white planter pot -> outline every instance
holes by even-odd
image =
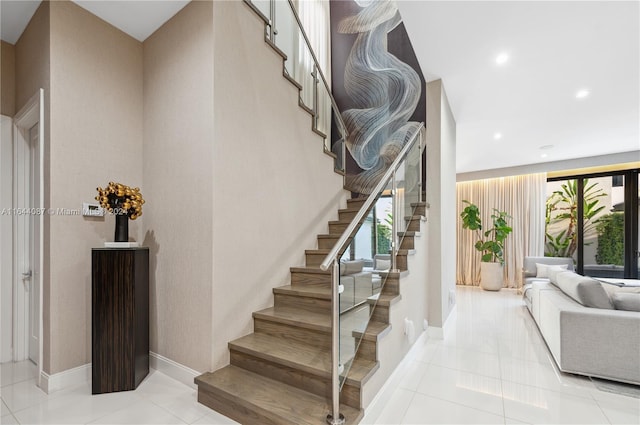
[[[482,289],[490,291],[499,291],[503,286],[503,267],[500,263],[488,262],[481,262],[481,280],[480,285]]]

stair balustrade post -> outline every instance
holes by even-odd
[[[397,234],[398,230],[397,221],[399,220],[398,213],[397,186],[397,182],[396,177],[397,168],[393,170],[391,182],[392,184],[391,192],[392,196],[392,227],[391,250],[391,272],[398,272],[396,255],[398,250],[398,236]]]
[[[319,104],[318,89],[318,83],[319,83],[317,66],[314,63],[313,68],[312,75],[314,83],[313,86],[313,110],[314,116],[313,114],[314,129],[318,129]]]
[[[277,35],[276,22],[276,5],[275,0],[270,0],[270,5],[269,28],[270,31],[269,38],[274,44],[276,43],[275,36]]]
[[[339,346],[340,331],[339,324],[339,295],[340,275],[338,259],[333,260],[331,285],[332,291],[332,299],[331,303],[332,313],[332,319],[331,368],[331,385],[332,409],[330,414],[326,418],[327,423],[331,425],[342,425],[346,422],[343,415],[339,413],[340,397],[340,367],[339,363],[340,359]]]

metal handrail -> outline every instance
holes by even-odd
[[[292,0],[288,0],[291,9],[309,51],[313,59],[316,68],[329,96],[332,106],[336,113],[337,120],[342,130],[343,138],[347,140],[348,132],[346,126],[342,118],[340,110],[330,88],[322,70],[309,40],[303,26],[294,4]]]
[[[372,191],[363,205],[343,233],[332,249],[327,255],[319,267],[324,271],[328,270],[331,264],[336,260],[338,256],[344,249],[351,235],[370,208],[377,196],[387,184],[389,180],[393,175],[398,166],[403,160],[416,141],[424,126],[423,121],[418,129],[407,144],[403,148],[393,162],[389,167],[379,182]]]

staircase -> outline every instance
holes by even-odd
[[[351,219],[349,212],[360,207],[365,199],[349,199],[346,208],[338,211],[340,220],[329,223],[330,234],[318,235],[318,249],[306,251],[306,267],[291,267],[291,285],[273,288],[275,306],[253,313],[254,333],[229,342],[231,364],[214,372],[206,373],[196,378],[199,402],[243,424],[322,424],[330,408],[331,386],[331,311],[331,271],[322,271],[318,266],[328,251],[326,247],[339,238]],[[400,298],[399,289],[400,276],[406,268],[406,257],[412,254],[413,239],[420,236],[419,232],[409,230],[402,241],[405,248],[398,257],[398,266],[402,272],[389,273],[384,288],[373,308],[372,320],[364,333],[360,347],[341,393],[341,411],[347,419],[347,423],[358,423],[363,416],[362,389],[378,368],[377,350],[378,342],[390,330],[389,309]],[[425,204],[417,204],[410,223],[423,221]]]
[[[331,282],[331,270],[323,271],[319,266],[364,204],[365,199],[349,199],[345,208],[337,211],[338,220],[328,222],[328,234],[317,235],[317,248],[305,250],[305,267],[290,267],[290,285],[273,288],[274,302],[273,307],[253,312],[254,332],[228,343],[231,364],[216,371],[203,374],[196,378],[199,402],[243,424],[326,424],[325,419],[331,408]],[[400,271],[386,273],[386,282],[379,296],[368,299],[372,319],[363,333],[354,332],[353,337],[361,340],[358,351],[354,359],[342,359],[343,363],[351,361],[351,368],[340,393],[340,410],[349,425],[359,423],[364,413],[363,393],[367,384],[379,368],[379,344],[390,331],[390,311],[395,303],[401,299],[400,281],[408,272],[408,257],[414,253],[415,238],[420,237],[420,224],[424,220],[426,203],[412,204],[413,215],[405,219],[410,222],[407,232],[399,235],[403,238],[397,258],[397,266]],[[315,126],[314,113],[300,101],[300,106],[311,114],[313,131],[326,138]],[[286,61],[286,55],[265,37],[266,43]],[[283,75],[301,91],[301,86],[284,70]],[[245,3],[264,20],[268,22],[251,3]],[[337,157],[325,149],[326,154]],[[376,384],[375,392],[381,384]]]

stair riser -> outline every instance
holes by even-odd
[[[302,272],[291,272],[291,286],[302,285],[315,285],[327,287],[331,286],[331,274],[300,273]]]
[[[348,211],[340,210],[339,213],[339,220],[342,221],[350,221],[357,216],[358,211]]]
[[[235,397],[231,395],[226,396],[206,390],[199,386],[198,393],[198,402],[236,421],[242,424],[253,425],[258,425],[262,424],[271,425],[295,425],[295,422],[284,421],[279,418],[275,418],[267,417],[256,409],[255,411],[237,401]]]
[[[345,231],[349,224],[349,222],[344,222],[346,223],[330,223],[329,226],[329,233],[332,234],[336,234],[340,235]]]
[[[400,246],[400,249],[414,249],[415,247],[415,242],[414,237],[411,236],[407,236],[402,239],[402,242]]]
[[[306,262],[307,263],[305,263],[307,267],[319,267],[320,265],[324,260],[326,256],[326,254],[305,253]]]
[[[336,235],[336,237],[328,238],[318,238],[318,249],[332,249],[338,240],[340,236],[341,235]]]
[[[420,226],[421,220],[419,219],[412,219],[409,224],[407,228],[407,231],[420,231]]]
[[[319,332],[314,330],[297,327],[286,324],[265,320],[258,318],[254,318],[254,332],[262,332],[277,337],[290,339],[295,341],[309,344],[318,347],[331,348],[331,337],[330,333]]]
[[[349,199],[347,200],[347,204],[348,208],[361,208],[362,205],[366,202],[366,198],[364,199]]]
[[[397,255],[396,258],[396,266],[399,270],[403,271],[407,270],[407,256],[405,255]]]
[[[399,283],[397,279],[388,278],[382,290],[382,294],[389,295],[398,295],[399,293]]]
[[[245,353],[236,351],[231,348],[231,364],[262,375],[267,377],[324,397],[331,398],[331,379],[329,375],[323,377],[312,374],[284,365],[279,364]],[[360,389],[345,382],[341,395],[341,403],[359,409],[361,401],[360,393]]]
[[[420,215],[425,216],[426,214],[426,206],[424,205],[417,205],[413,211],[413,215]]]
[[[386,306],[376,305],[371,316],[371,320],[383,323],[389,323],[389,307]]]
[[[358,350],[357,357],[363,359],[368,360],[377,361],[377,346],[376,342],[368,340],[363,339],[360,343]]]
[[[274,306],[279,307],[290,307],[299,308],[310,311],[323,312],[331,312],[331,300],[313,298],[309,297],[303,297],[295,295],[281,294],[274,294]]]

